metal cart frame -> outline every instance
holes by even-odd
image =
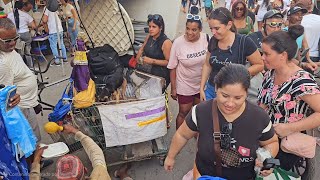
[[[145,160],[153,157],[157,157],[161,166],[164,166],[164,161],[168,151],[168,147],[163,137],[140,143],[119,146],[111,147],[106,147],[103,128],[99,112],[97,106],[99,105],[95,105],[90,107],[81,109],[74,109],[65,119],[65,121],[71,124],[79,129],[85,134],[92,138],[100,147],[104,153],[106,161],[108,166],[120,165],[125,163]],[[66,143],[70,149],[70,153],[74,152],[83,148],[80,142],[75,140],[72,135],[67,135],[60,133],[51,134],[52,139],[56,142],[62,141]]]

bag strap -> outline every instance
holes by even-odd
[[[247,58],[245,57],[244,56],[245,42],[247,38],[247,35],[240,35],[241,37],[240,36],[239,51],[239,59],[238,57],[239,64],[245,65],[246,63]],[[241,64],[240,62],[239,60],[241,60]]]
[[[214,134],[213,132],[214,144],[214,148],[216,164],[216,175],[220,177],[221,177],[222,173],[222,166],[221,149],[220,145],[221,139],[220,127],[219,122],[218,113],[216,100],[213,100],[212,107],[213,126]]]
[[[301,177],[297,174],[293,172],[289,171],[287,171],[279,167],[280,168],[276,168],[279,174],[282,178],[284,180],[291,180],[291,178],[289,177],[297,178]]]
[[[208,34],[207,34],[206,33],[206,37],[208,44],[210,40],[210,38]],[[319,50],[319,52],[320,52],[320,51]]]

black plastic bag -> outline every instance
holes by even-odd
[[[107,97],[111,96],[112,93],[122,85],[124,76],[123,73],[123,67],[118,67],[113,74],[109,75],[96,75],[92,77],[92,78],[96,85],[96,95],[98,98],[99,99],[105,99],[103,98],[107,96]]]
[[[112,46],[111,46],[107,44],[103,46],[95,48],[90,50],[88,54],[88,62],[91,73],[95,75],[108,75],[113,74],[118,67],[121,66],[119,56]]]

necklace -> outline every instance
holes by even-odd
[[[158,38],[155,40],[152,38],[152,40],[150,44],[150,47],[154,47],[152,46],[157,42]]]

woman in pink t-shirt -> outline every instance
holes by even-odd
[[[174,41],[170,54],[170,58],[167,67],[170,71],[171,91],[171,95],[174,100],[178,100],[179,106],[179,111],[178,115],[176,119],[176,129],[178,129],[183,122],[185,117],[192,107],[194,105],[200,103],[200,86],[202,67],[205,61],[208,44],[208,36],[204,33],[202,33],[202,26],[201,17],[198,15],[187,14],[187,18],[185,34],[179,37]]]

